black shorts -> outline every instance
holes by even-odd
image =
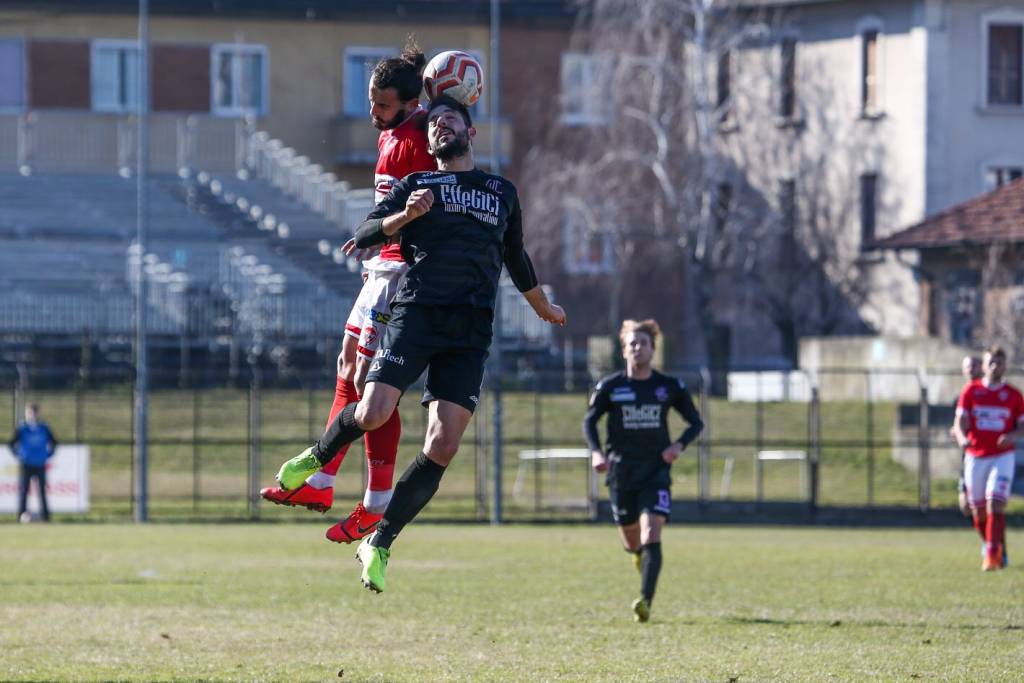
[[[641,513],[645,512],[661,515],[668,519],[671,512],[671,484],[670,465],[659,459],[635,461],[612,458],[606,481],[609,489],[613,518],[616,524],[622,526],[632,525],[638,521]]]
[[[380,382],[397,388],[403,392],[428,370],[422,401],[424,405],[436,400],[445,400],[459,405],[473,412],[478,404],[484,369],[492,334],[492,315],[490,310],[465,306],[448,307],[401,303],[392,306],[392,316],[387,326],[366,378],[366,382]]]

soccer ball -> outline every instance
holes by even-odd
[[[483,73],[481,65],[471,54],[459,51],[447,51],[438,54],[426,65],[423,75],[424,88],[428,99],[433,100],[442,95],[446,95],[452,97],[468,107],[476,103],[482,93],[483,85]]]

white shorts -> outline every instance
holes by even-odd
[[[397,289],[397,284],[404,270],[392,270],[369,270],[367,279],[359,293],[345,325],[345,334],[358,339],[357,354],[368,360],[372,359],[378,347],[383,331],[390,319],[391,313],[390,305]]]
[[[964,476],[969,504],[977,508],[984,507],[986,501],[991,500],[1004,502],[1008,501],[1016,464],[1015,452],[1011,451],[1000,455],[983,457],[966,455],[964,462]]]

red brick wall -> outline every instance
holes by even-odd
[[[210,47],[206,45],[155,45],[152,49],[152,71],[153,77],[152,106],[155,111],[210,112]]]
[[[33,41],[28,43],[29,77],[29,106],[35,108],[58,108],[87,109],[91,108],[90,47],[88,42],[62,41]]]

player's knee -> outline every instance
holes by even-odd
[[[355,419],[360,428],[366,431],[372,431],[382,426],[387,420],[393,410],[393,407],[387,410],[378,405],[371,405],[361,400],[356,409]]]
[[[987,509],[990,514],[1001,514],[1005,511],[1006,507],[1005,501],[997,500],[992,499],[987,502]]]
[[[439,464],[446,465],[453,459],[457,452],[459,445],[459,439],[452,435],[441,432],[428,434],[424,451],[426,455]]]

